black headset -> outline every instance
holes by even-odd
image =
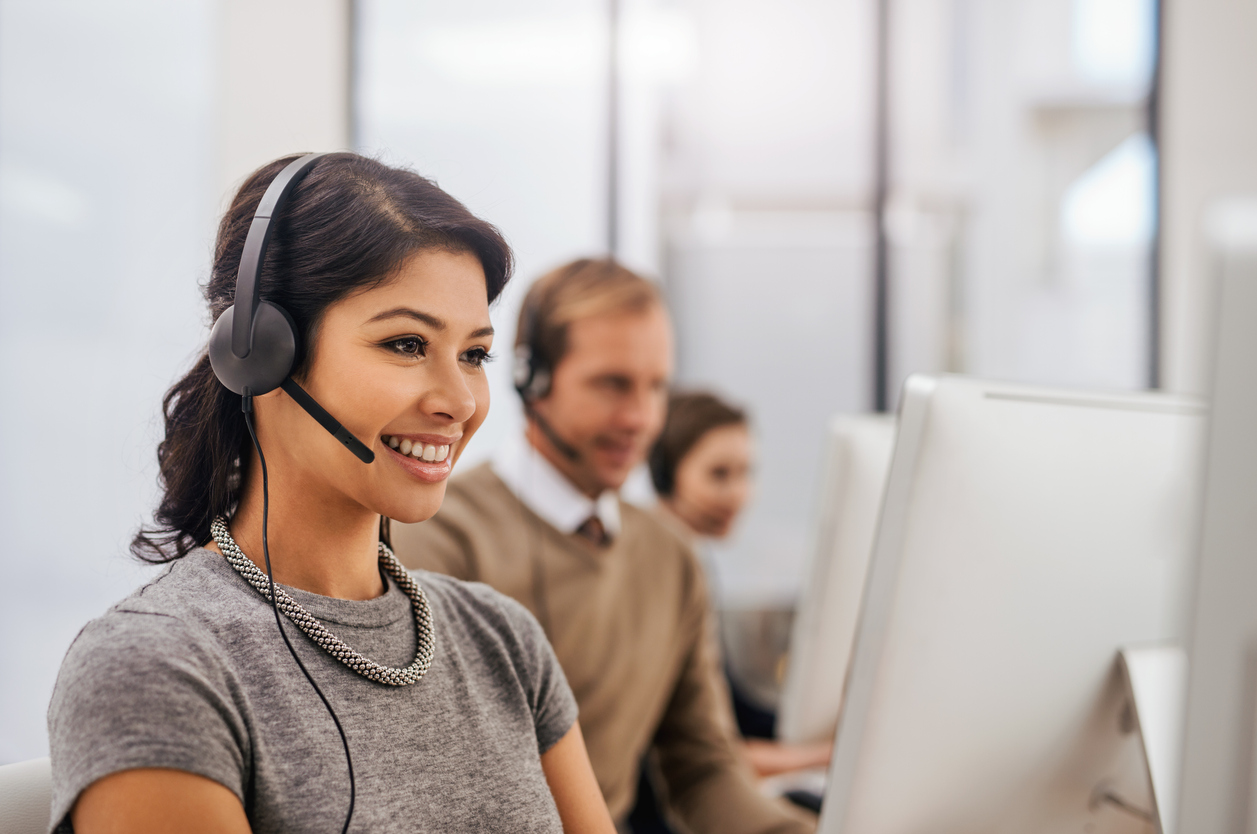
[[[554,358],[548,354],[539,341],[542,312],[548,300],[543,293],[530,302],[526,298],[520,321],[520,337],[514,355],[513,379],[515,388],[528,410],[534,401],[545,398],[551,391],[554,366]],[[581,258],[563,267],[565,280],[592,264],[591,259]]]
[[[295,323],[286,310],[260,297],[260,275],[276,219],[281,213],[295,187],[324,154],[307,154],[288,164],[268,186],[255,212],[244,244],[237,277],[234,304],[220,315],[211,332],[208,350],[211,366],[218,380],[230,390],[245,397],[259,396],[280,388],[364,463],[373,463],[375,453],[350,433],[292,379],[291,374],[298,353],[299,337]]]
[[[530,307],[526,307],[521,318],[522,338],[514,353],[513,382],[523,402],[526,415],[532,420],[560,454],[574,462],[580,460],[582,455],[578,448],[561,436],[533,406],[534,402],[547,396],[552,388],[553,369],[552,360],[541,347],[537,337],[541,304],[540,299]]]
[[[514,352],[513,378],[514,386],[524,403],[526,409],[532,414],[531,404],[536,400],[545,398],[551,391],[554,366],[554,357],[548,355],[539,341],[542,308],[546,306],[547,299],[540,295],[530,305],[526,299],[521,317],[519,342]],[[569,278],[592,264],[591,259],[583,258],[570,263],[564,270],[565,277]]]
[[[270,183],[256,209],[242,251],[233,305],[220,315],[211,332],[208,353],[213,373],[226,388],[242,396],[242,409],[249,434],[259,458],[263,481],[262,543],[271,604],[277,626],[287,648],[333,720],[344,749],[349,776],[349,807],[341,832],[346,833],[353,816],[356,794],[356,781],[347,739],[339,717],[295,650],[282,624],[275,589],[268,544],[269,480],[266,461],[255,429],[252,398],[281,388],[364,463],[373,463],[375,454],[349,432],[290,377],[298,351],[298,331],[292,318],[283,308],[260,297],[260,277],[275,218],[279,216],[295,186],[324,154],[307,154],[288,164]]]
[[[537,302],[526,309],[521,321],[522,337],[514,352],[513,380],[515,388],[527,407],[536,400],[546,397],[551,389],[552,375],[551,362],[537,342],[537,321],[541,304]]]

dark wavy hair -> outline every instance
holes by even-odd
[[[725,402],[713,394],[700,391],[688,392],[673,392],[670,396],[665,424],[648,457],[648,465],[655,491],[662,497],[672,497],[676,483],[676,473],[682,461],[704,435],[716,428],[728,425],[747,425],[748,419],[744,411]]]
[[[473,253],[483,266],[489,302],[499,297],[512,272],[513,260],[510,248],[496,227],[480,219],[428,178],[351,153],[336,153],[319,160],[293,192],[283,215],[276,221],[259,278],[261,296],[287,310],[298,327],[299,342],[294,374],[304,372],[321,318],[328,307],[348,295],[383,283],[414,253],[430,248]],[[142,527],[132,540],[131,552],[142,561],[160,563],[176,560],[210,539],[210,524],[217,515],[233,513],[238,503],[248,437],[239,397],[217,381],[204,350],[190,371],[170,388],[163,400],[165,435],[157,449],[162,495],[151,526]],[[247,177],[219,225],[211,273],[204,290],[213,321],[234,302],[236,275],[251,220],[269,183],[297,154],[270,162]]]

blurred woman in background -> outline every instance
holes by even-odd
[[[751,496],[754,452],[748,420],[743,411],[706,392],[676,392],[670,398],[666,423],[648,459],[652,480],[659,498],[659,513],[700,551],[704,541],[726,539]],[[772,741],[776,715],[748,699],[733,674],[728,675],[740,731],[744,737],[744,753],[756,773],[762,777],[828,764],[832,744],[789,745]]]

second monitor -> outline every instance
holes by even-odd
[[[801,743],[828,740],[833,736],[842,701],[842,689],[852,646],[878,516],[894,444],[895,420],[889,415],[843,415],[831,421],[812,557],[793,630],[778,716],[777,735],[784,742]]]

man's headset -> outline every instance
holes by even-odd
[[[355,806],[356,782],[346,735],[336,712],[297,654],[281,622],[274,585],[267,532],[269,493],[267,466],[253,421],[252,398],[280,388],[365,464],[373,463],[375,454],[349,432],[290,377],[298,353],[299,335],[293,319],[283,308],[260,297],[260,275],[276,217],[280,216],[294,188],[324,154],[307,154],[288,164],[271,182],[258,205],[245,240],[237,277],[234,304],[220,315],[211,332],[208,353],[213,373],[226,388],[242,396],[242,408],[249,433],[258,456],[263,480],[263,516],[262,531],[263,553],[274,617],[285,645],[332,718],[343,745],[349,774],[349,807],[341,833],[347,832]]]
[[[533,405],[536,401],[545,397],[550,393],[553,379],[553,361],[539,342],[541,310],[545,300],[540,298],[531,304],[526,304],[521,320],[522,337],[514,352],[513,382],[523,402],[526,415],[532,420],[560,454],[574,462],[581,458],[580,450],[562,438]]]
[[[544,398],[550,391],[552,380],[552,367],[549,358],[537,343],[537,325],[540,303],[536,303],[525,309],[525,314],[521,319],[522,339],[515,349],[513,375],[514,386],[527,408],[536,400]]]
[[[236,284],[235,303],[220,315],[211,332],[208,351],[211,365],[216,376],[225,387],[245,397],[259,396],[280,388],[364,463],[373,463],[374,453],[339,423],[291,378],[291,373],[298,353],[299,336],[293,319],[283,308],[260,297],[260,276],[276,218],[281,214],[293,189],[324,154],[308,154],[292,162],[279,173],[267,188],[256,210],[243,248]]]

